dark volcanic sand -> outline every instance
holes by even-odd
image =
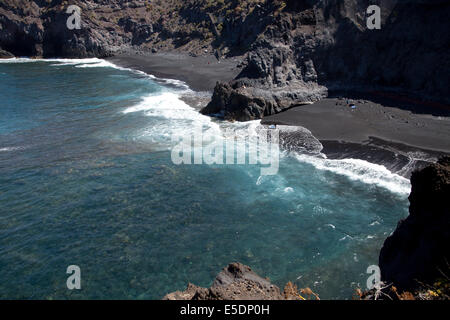
[[[421,149],[433,150],[450,153],[450,117],[411,113],[411,111],[380,104],[365,100],[360,102],[355,101],[356,109],[349,107],[346,99],[328,98],[310,105],[305,105],[292,108],[284,112],[263,118],[263,124],[278,124],[302,126],[310,130],[312,134],[320,140],[328,140],[343,141],[353,143],[367,143],[372,136],[392,143],[404,144]]]
[[[194,57],[187,54],[171,53],[141,53],[137,54],[122,54],[106,59],[117,65],[123,67],[130,68],[142,71],[160,78],[175,79],[183,81],[188,84],[190,88],[196,91],[212,91],[217,81],[229,81],[235,78],[241,70],[237,65],[241,62],[242,58],[232,58],[218,61],[213,55],[209,55]]]
[[[440,157],[450,153],[450,117],[442,116],[435,116],[423,113],[423,105],[418,113],[412,113],[416,106],[410,105],[397,107],[395,102],[390,103],[386,100],[383,105],[367,100],[351,100],[339,98],[328,98],[310,105],[305,105],[292,108],[284,112],[264,118],[261,123],[299,126],[304,127],[311,131],[314,136],[320,140],[323,146],[322,152],[332,159],[355,158],[383,165],[391,171],[409,178],[412,171],[424,167],[431,162],[435,162]],[[430,108],[430,113],[442,113],[446,110],[441,108],[437,110]],[[353,103],[357,107],[353,110],[347,102]]]
[[[450,106],[416,104],[404,98],[399,101],[376,95],[355,96],[348,93],[344,96],[353,98],[328,98],[313,104],[295,107],[281,113],[263,118],[262,124],[280,124],[306,127],[320,140],[324,148],[323,152],[330,158],[357,158],[384,165],[392,171],[407,176],[416,168],[424,167],[428,162],[434,162],[439,156],[450,153]],[[235,78],[241,70],[237,66],[243,58],[226,59],[219,62],[211,55],[195,57],[178,53],[127,53],[108,58],[108,60],[120,66],[140,70],[157,77],[181,80],[187,83],[195,91],[212,91],[217,81],[229,81]],[[356,109],[350,109],[348,102],[356,104]],[[200,104],[207,104],[206,100]]]

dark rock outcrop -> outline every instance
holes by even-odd
[[[273,19],[269,16],[275,5],[265,6],[263,11],[256,0],[221,2],[185,0],[156,1],[140,0],[96,0],[88,1],[74,0],[69,2],[62,0],[1,0],[0,5],[0,48],[19,56],[75,58],[84,57],[101,57],[124,51],[128,52],[155,51],[179,51],[200,54],[216,52],[218,58],[222,58],[220,52],[236,55],[245,54],[257,37]],[[67,20],[71,14],[65,11],[71,4],[81,8],[81,29],[69,30],[66,25]],[[256,7],[261,9],[252,11]]]
[[[0,3],[0,48],[8,51],[17,56],[44,57],[64,57],[71,58],[94,57],[103,57],[111,54],[114,47],[123,44],[123,34],[111,32],[117,26],[111,21],[96,22],[94,11],[99,8],[100,4],[75,1],[69,5],[78,5],[82,9],[81,22],[81,29],[70,30],[67,26],[67,22],[71,14],[66,12],[69,3],[61,1],[46,2],[42,1],[19,1],[5,0]],[[102,15],[109,16],[107,12]]]
[[[387,238],[380,253],[379,264],[381,271],[382,281],[393,284],[401,290],[410,290],[418,287],[421,283],[433,283],[436,279],[445,277],[443,273],[448,272],[450,259],[450,172],[450,157],[446,157],[420,171],[414,172],[411,177],[412,191],[409,197],[410,203],[410,215],[404,220],[399,222],[397,228],[391,236]]]
[[[180,8],[184,1],[173,0],[169,2],[156,3],[145,0],[126,1],[122,0],[98,0],[88,1],[74,0],[70,2],[59,0],[46,1],[42,0],[1,0],[0,5],[0,49],[6,50],[16,56],[73,58],[109,56],[117,52],[128,50],[139,51],[143,50],[148,51],[162,49],[173,50],[188,42],[193,44],[183,51],[199,52],[204,48],[210,48],[212,39],[206,41],[204,37],[209,28],[208,24],[200,29],[196,29],[197,25],[204,23],[205,17],[189,17],[178,15]],[[73,13],[66,13],[69,5],[77,5],[81,10],[81,29],[74,29],[70,30],[67,26],[67,21]],[[187,10],[195,11],[189,3]]]
[[[218,84],[215,90],[222,99],[215,99],[201,112],[206,113],[221,111],[225,115],[229,113],[231,105],[233,117],[240,120],[249,120],[278,112],[295,105],[321,98],[317,90],[322,87],[332,90],[344,90],[363,91],[375,88],[388,91],[394,90],[446,103],[450,102],[448,91],[450,83],[450,66],[447,61],[450,54],[450,34],[441,35],[437,30],[449,28],[450,3],[444,0],[428,1],[408,0],[404,1],[384,0],[376,1],[354,0],[329,0],[317,2],[305,1],[287,1],[287,6],[282,14],[277,15],[252,45],[247,58],[246,66],[238,77],[228,85],[235,91],[223,94],[224,84]],[[366,10],[370,4],[378,4],[382,10],[382,30],[369,30],[366,24]],[[280,97],[276,94],[260,95],[261,91],[292,91],[297,94],[285,98],[281,104],[275,103]],[[240,83],[245,83],[247,87],[257,88],[246,92],[244,101],[238,101],[240,106],[236,105],[236,96],[240,96]],[[259,98],[267,101],[262,104]],[[320,90],[323,94],[327,90]]]
[[[18,56],[64,57],[71,58],[108,56],[121,51],[137,52],[142,51],[159,52],[177,50],[197,55],[214,53],[219,60],[224,55],[230,56],[246,54],[246,64],[237,78],[228,84],[217,84],[214,100],[201,112],[205,114],[221,113],[227,118],[245,121],[264,117],[299,104],[313,102],[327,95],[327,90],[362,90],[377,88],[384,90],[400,90],[405,93],[428,97],[442,103],[450,102],[448,91],[450,84],[450,33],[439,31],[449,29],[450,2],[446,0],[375,0],[308,0],[266,1],[248,0],[223,2],[174,0],[161,2],[111,0],[73,1],[69,4],[81,7],[81,29],[68,30],[66,23],[69,16],[66,12],[69,2],[61,0],[2,0],[0,4],[0,49]],[[369,30],[366,24],[367,9],[372,3],[381,6],[381,30]]]
[[[215,88],[211,102],[200,112],[204,114],[218,114],[227,120],[249,121],[248,120],[260,119],[268,115],[278,113],[293,106],[317,101],[326,96],[326,88],[318,86],[314,84],[292,84],[286,87],[274,88],[254,87],[244,81],[235,81],[231,83],[218,83]]]
[[[210,288],[203,288],[190,284],[184,292],[179,291],[165,295],[164,300],[280,300],[284,298],[278,287],[270,283],[270,281],[262,278],[252,271],[250,267],[244,265],[239,263],[231,263],[218,274],[213,284]]]
[[[0,49],[0,58],[3,59],[8,58],[12,58],[15,56],[9,52]]]

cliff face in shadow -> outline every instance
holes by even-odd
[[[413,95],[417,94],[427,96],[438,101],[449,102],[448,87],[450,83],[449,71],[450,35],[438,32],[450,27],[448,16],[450,12],[450,3],[446,1],[398,1],[326,0],[315,4],[309,1],[287,1],[288,5],[283,14],[277,16],[273,25],[269,25],[261,37],[253,44],[248,56],[246,66],[237,79],[227,84],[217,84],[212,101],[201,113],[208,114],[222,114],[226,119],[251,120],[282,111],[293,106],[318,100],[327,95],[327,90],[373,90],[378,87],[387,90],[399,90]],[[382,21],[381,30],[369,30],[366,25],[366,8],[375,2],[382,8]]]
[[[432,284],[436,279],[448,276],[450,257],[450,170],[450,157],[446,157],[420,171],[413,172],[411,179],[412,189],[409,197],[410,203],[410,215],[404,220],[400,222],[392,235],[387,238],[380,253],[379,264],[381,271],[382,281],[394,284],[398,289],[409,290],[417,288],[422,283]]]
[[[444,31],[449,29],[450,2],[446,0],[321,0],[292,0],[284,1],[234,0],[230,1],[184,0],[151,1],[141,0],[96,0],[87,2],[75,0],[70,3],[81,8],[81,29],[68,30],[66,23],[70,15],[66,12],[69,2],[61,0],[2,0],[0,7],[0,56],[34,56],[75,58],[112,55],[125,49],[152,51],[179,51],[195,55],[215,53],[217,57],[246,54],[246,62],[241,74],[232,83],[218,83],[211,103],[202,111],[206,114],[219,113],[228,119],[247,120],[256,119],[279,112],[295,105],[318,100],[327,95],[329,90],[381,88],[397,90],[430,97],[439,102],[449,102],[448,88],[450,84],[450,34]],[[369,15],[365,12],[371,3],[381,7],[381,30],[368,30],[366,21]]]

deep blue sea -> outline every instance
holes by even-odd
[[[185,289],[188,282],[209,287],[218,272],[230,262],[239,261],[252,267],[254,271],[281,287],[290,280],[300,287],[310,287],[324,299],[350,299],[356,287],[366,288],[367,266],[377,264],[379,251],[386,237],[395,229],[397,222],[408,215],[409,181],[380,166],[355,159],[329,160],[322,156],[282,150],[278,175],[261,177],[259,165],[175,165],[171,158],[172,139],[173,134],[188,135],[194,126],[200,126],[220,136],[226,129],[259,127],[259,122],[233,124],[200,115],[195,104],[188,105],[185,101],[202,101],[204,94],[194,92],[181,82],[154,78],[144,73],[116,67],[108,62],[96,59],[74,60],[15,60],[0,61],[0,299],[160,299],[168,292]],[[70,264],[81,267],[81,290],[68,290],[66,269]]]

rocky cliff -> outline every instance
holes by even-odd
[[[61,57],[71,58],[108,56],[125,49],[159,51],[177,50],[197,54],[212,53],[214,47],[218,52],[233,55],[245,53],[258,34],[272,21],[265,14],[274,10],[274,4],[266,5],[264,10],[254,10],[263,1],[255,0],[234,1],[180,0],[95,0],[87,1],[75,0],[71,1],[57,0],[1,0],[0,5],[0,49],[16,56]],[[73,4],[80,8],[80,28],[69,29],[66,22],[74,13],[66,11]],[[0,51],[1,56],[9,56]]]
[[[449,102],[448,87],[450,83],[449,71],[450,37],[448,33],[442,34],[438,30],[449,29],[450,1],[395,1],[325,0],[320,2],[312,1],[286,1],[287,5],[282,14],[275,16],[273,21],[251,46],[247,59],[246,66],[238,78],[227,84],[221,83],[217,84],[212,101],[202,112],[206,114],[222,114],[226,119],[249,120],[261,118],[266,115],[276,113],[296,105],[316,101],[326,95],[328,90],[373,90],[378,87],[382,90],[398,90],[413,95],[422,95],[440,101]],[[370,4],[376,3],[382,8],[382,22],[380,30],[369,30],[366,21],[366,10]]]
[[[413,172],[411,179],[412,189],[409,197],[410,203],[410,214],[406,219],[400,222],[392,235],[387,238],[380,253],[379,264],[381,271],[382,281],[393,284],[401,290],[410,290],[419,287],[423,284],[433,284],[436,279],[448,277],[450,258],[450,207],[449,203],[450,191],[450,157],[446,157],[420,171]]]
[[[256,119],[284,110],[293,106],[318,100],[327,95],[329,91],[346,89],[363,90],[378,88],[385,90],[400,90],[411,95],[426,96],[440,102],[449,103],[448,88],[450,84],[450,34],[444,31],[449,29],[450,2],[446,0],[324,0],[320,1],[308,0],[235,0],[229,1],[183,0],[110,0],[75,1],[51,0],[2,0],[0,4],[0,57],[18,56],[71,57],[109,56],[126,49],[153,51],[177,51],[188,52],[194,55],[215,53],[216,58],[246,54],[246,63],[240,75],[233,82],[217,84],[212,101],[202,112],[206,114],[222,114],[226,119],[247,120]],[[381,7],[381,30],[370,30],[367,26],[367,9],[372,3]],[[66,11],[69,5],[78,5],[81,10],[81,29],[70,30],[66,24],[71,14]]]

